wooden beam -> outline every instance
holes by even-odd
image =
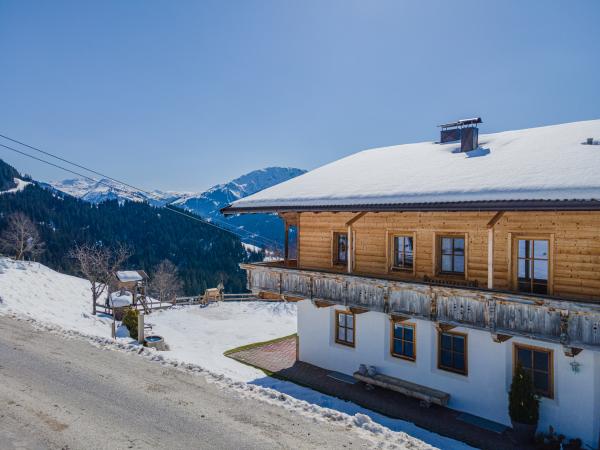
[[[439,331],[443,332],[446,332],[456,328],[456,325],[454,325],[443,323],[438,322],[437,324],[436,322],[436,327]]]
[[[411,317],[398,314],[390,314],[391,320],[393,320],[395,322],[403,322],[407,320],[410,320],[410,318]]]
[[[353,253],[352,251],[354,243],[353,242],[353,238],[352,234],[353,234],[352,226],[350,224],[347,228],[347,253],[346,257],[347,261],[347,271],[349,274],[352,273],[353,259]]]
[[[579,348],[571,347],[567,346],[563,346],[563,351],[566,357],[573,357],[579,354],[583,349]]]
[[[368,312],[368,309],[357,307],[349,307],[351,308],[347,308],[355,315],[362,314]]]
[[[497,222],[502,218],[505,213],[505,211],[498,211],[493,217],[487,224],[487,228],[489,229],[494,227]]]
[[[509,335],[500,334],[496,333],[492,333],[491,335],[494,342],[499,343],[503,343],[513,337]]]
[[[361,212],[357,214],[345,224],[347,228],[348,243],[347,256],[347,273],[352,273],[353,269],[354,261],[354,239],[352,227],[353,224],[368,212]]]
[[[368,213],[369,212],[364,211],[362,212],[361,212],[356,215],[345,224],[348,227],[352,225],[362,217]]]
[[[493,289],[494,267],[494,227],[497,222],[501,219],[505,212],[499,210],[487,224],[488,232],[488,245],[487,278],[487,285],[488,289]]]
[[[328,301],[317,300],[313,300],[312,303],[318,308],[324,308],[334,306],[334,303],[326,302]]]

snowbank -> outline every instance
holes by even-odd
[[[0,257],[0,314],[12,313],[21,316],[32,318],[39,322],[57,325],[65,329],[70,329],[87,334],[106,337],[110,336],[112,318],[100,315],[91,315],[92,304],[90,283],[86,280],[56,272],[38,263],[18,261]]]
[[[363,151],[323,166],[305,174],[234,202],[231,208],[294,206],[326,206],[475,201],[508,200],[578,200],[600,199],[600,178],[597,173],[600,162],[600,145],[582,145],[588,137],[600,137],[600,119],[536,128],[481,135],[479,139],[480,149],[468,154],[457,152],[461,144],[453,143],[439,144],[427,142],[394,146]]]

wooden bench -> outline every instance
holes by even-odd
[[[404,395],[419,399],[421,406],[429,407],[431,403],[443,406],[447,406],[450,396],[450,394],[414,383],[389,376],[381,374],[377,374],[373,376],[364,375],[356,371],[353,375],[355,379],[371,385],[377,386],[398,392]]]

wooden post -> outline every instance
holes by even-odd
[[[353,262],[352,253],[353,244],[352,233],[352,225],[349,225],[347,229],[348,242],[347,255],[347,271],[348,273],[352,273],[352,266]]]
[[[287,264],[289,253],[288,240],[289,242],[289,229],[288,225],[287,220],[284,220],[284,227],[285,231],[284,238],[285,239],[284,244],[284,262]]]
[[[365,215],[368,212],[360,212],[347,222],[346,221],[347,231],[348,246],[347,253],[347,272],[352,274],[354,262],[354,242],[352,226],[355,222]]]
[[[144,315],[145,314],[141,313],[138,316],[138,333],[137,340],[138,338],[138,343],[143,344],[144,342]]]
[[[487,284],[488,289],[493,289],[493,283],[494,269],[493,265],[494,251],[494,227],[499,220],[503,217],[505,211],[498,211],[487,224],[488,232],[488,252],[487,273],[488,277]]]
[[[493,282],[494,270],[493,266],[494,248],[494,232],[493,228],[488,228],[488,259],[487,266],[488,264],[487,273],[488,277],[487,284],[488,289],[493,289]]]
[[[114,339],[116,336],[116,327],[114,319],[113,322],[111,324],[111,337]]]

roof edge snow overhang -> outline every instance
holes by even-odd
[[[449,212],[474,211],[600,211],[600,200],[497,200],[493,201],[436,202],[424,203],[373,204],[329,205],[283,205],[245,206],[237,207],[229,205],[219,211],[225,215],[259,213],[294,212],[392,212],[415,211],[421,212],[442,211]]]

